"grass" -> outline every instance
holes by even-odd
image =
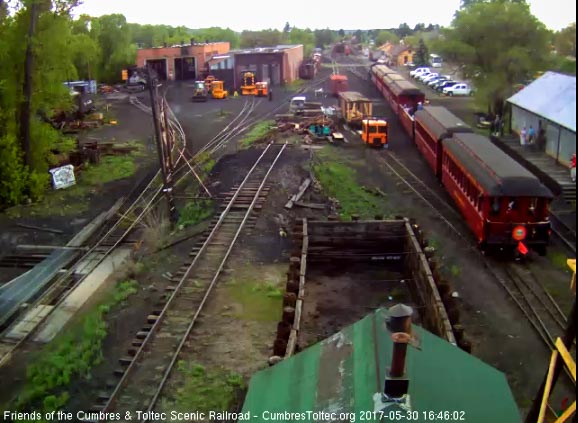
[[[20,205],[5,210],[8,217],[19,218],[26,216],[47,217],[56,215],[65,216],[73,216],[86,212],[89,207],[88,194],[101,190],[104,184],[133,176],[137,168],[135,161],[137,157],[145,155],[139,146],[137,151],[129,155],[121,156],[104,156],[101,160],[99,165],[85,165],[80,173],[76,174],[76,185],[60,190],[48,190],[41,201],[30,205]]]
[[[286,91],[296,91],[303,87],[305,83],[305,81],[300,79],[296,79],[296,80],[292,82],[285,85],[284,87]]]
[[[363,189],[357,182],[356,170],[340,162],[336,153],[326,147],[316,155],[321,159],[321,162],[313,165],[313,171],[315,176],[322,186],[326,194],[338,200],[340,204],[340,216],[345,219],[350,219],[352,215],[356,214],[363,218],[372,218],[377,214],[383,214],[385,207],[385,198],[377,196]]]
[[[197,200],[188,202],[185,206],[180,212],[179,220],[177,226],[181,229],[191,226],[193,226],[199,223],[212,216],[213,212],[213,204],[211,200]]]
[[[557,268],[567,272],[571,272],[567,264],[568,257],[564,253],[550,249],[548,249],[546,258],[547,257],[550,262]]]
[[[66,390],[74,377],[90,378],[91,369],[102,361],[102,344],[107,334],[107,325],[105,318],[112,308],[121,304],[131,295],[137,292],[137,281],[131,280],[118,283],[113,291],[103,301],[89,312],[72,328],[56,338],[50,345],[43,349],[38,357],[27,369],[26,382],[23,390],[18,397],[12,409],[22,411],[33,410],[47,412],[62,409],[70,397]]]
[[[252,128],[247,135],[246,135],[241,139],[240,143],[242,147],[247,148],[251,146],[254,143],[260,140],[266,136],[270,132],[271,128],[274,124],[274,120],[266,120],[259,123]]]
[[[188,412],[192,410],[205,413],[212,411],[223,411],[230,410],[236,403],[240,390],[244,389],[245,385],[242,376],[217,367],[213,368],[208,368],[194,362],[187,362],[181,361],[177,363],[178,372],[185,378],[183,386],[177,389],[174,401],[170,404],[162,404],[165,410],[174,410],[180,412]]]
[[[235,280],[227,286],[227,290],[236,303],[240,305],[242,309],[236,317],[241,319],[265,322],[275,322],[279,319],[282,308],[283,291],[283,287],[280,283],[264,282],[253,280]]]

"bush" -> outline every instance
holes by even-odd
[[[28,182],[28,175],[26,169],[23,165],[21,150],[15,138],[11,136],[0,137],[0,204],[5,205],[14,205],[20,203],[23,199]]]

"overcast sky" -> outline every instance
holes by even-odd
[[[363,0],[357,3],[349,1],[291,0],[255,0],[247,2],[239,0],[201,3],[184,0],[143,1],[139,0],[83,0],[84,4],[75,10],[77,15],[82,13],[94,16],[115,13],[123,14],[130,23],[151,24],[181,25],[194,29],[214,26],[227,27],[237,31],[245,30],[282,29],[287,21],[294,27],[316,29],[328,28],[335,29],[365,29],[397,27],[405,21],[413,28],[417,23],[449,25],[455,11],[460,6],[460,0],[414,0],[395,2],[401,6],[394,10],[388,0]],[[576,5],[574,0],[529,0],[533,14],[553,30],[560,30],[576,20]]]

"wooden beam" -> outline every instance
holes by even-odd
[[[551,358],[550,363],[548,374],[540,408],[540,413],[538,418],[537,423],[544,423],[548,406],[548,401],[550,394],[554,377],[554,371],[559,353],[557,351],[553,351]]]
[[[575,383],[576,381],[576,364],[565,345],[562,341],[561,338],[557,338],[555,345],[563,360],[570,372]]]
[[[284,208],[291,209],[296,202],[300,200],[311,183],[311,179],[307,178],[301,185],[297,193],[291,197],[291,198],[287,203]]]

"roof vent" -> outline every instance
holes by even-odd
[[[399,304],[390,308],[387,323],[387,327],[391,334],[391,338],[393,342],[393,349],[391,365],[388,369],[385,376],[384,391],[383,392],[385,399],[400,399],[407,395],[409,390],[409,380],[406,376],[406,357],[408,344],[412,342],[411,328],[413,309],[403,304]]]

